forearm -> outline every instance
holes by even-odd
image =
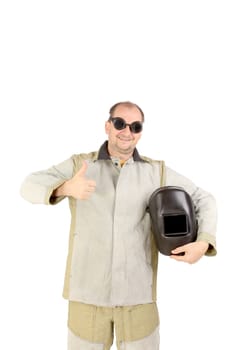
[[[39,204],[46,204],[55,203],[54,199],[51,202],[51,197],[56,198],[54,195],[55,191],[64,184],[67,180],[71,178],[73,174],[73,163],[72,159],[68,159],[68,160],[64,162],[45,170],[33,173],[26,177],[21,186],[20,191],[22,197],[26,200],[32,203]],[[59,201],[65,196],[58,192],[59,196]],[[58,200],[55,201],[58,202]]]
[[[27,201],[34,204],[50,204],[50,198],[52,197],[55,190],[57,188],[60,186],[61,181],[58,181],[52,185],[48,185],[43,183],[36,183],[31,180],[35,180],[29,176],[29,177],[25,179],[21,186],[20,191],[21,196]]]

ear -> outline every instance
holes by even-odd
[[[107,121],[105,123],[105,131],[107,135],[109,134],[110,130],[110,123],[111,122]]]

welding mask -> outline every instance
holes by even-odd
[[[158,250],[165,255],[171,255],[171,251],[176,248],[196,240],[197,232],[197,221],[196,219],[194,205],[190,195],[181,187],[171,186],[163,186],[153,192],[149,200],[149,211],[152,223],[152,229]]]

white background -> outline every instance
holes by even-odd
[[[144,134],[138,146],[140,153],[158,159],[165,159],[168,166],[190,178],[201,187],[213,193],[217,200],[219,212],[218,223],[218,255],[214,258],[203,258],[198,264],[188,265],[172,261],[168,257],[160,256],[158,283],[158,302],[161,320],[161,350],[175,349],[184,350],[233,349],[232,328],[233,305],[232,300],[232,235],[232,128],[230,124],[232,118],[233,76],[233,33],[231,1],[222,0],[170,1],[102,1],[2,0],[0,4],[0,61],[1,171],[0,270],[1,274],[0,303],[0,349],[54,349],[61,350],[66,349],[66,337],[67,303],[61,297],[68,241],[69,222],[70,218],[67,200],[54,207],[29,204],[20,197],[19,189],[24,177],[33,171],[43,169],[60,162],[76,153],[96,150],[105,139],[104,126],[111,105],[122,100],[130,100],[140,105],[145,113],[146,120]]]

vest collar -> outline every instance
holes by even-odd
[[[109,155],[108,148],[108,141],[105,141],[100,148],[98,152],[98,160],[111,160],[111,156]],[[135,147],[132,157],[134,161],[139,161],[144,162],[144,161],[140,156],[136,148]]]

